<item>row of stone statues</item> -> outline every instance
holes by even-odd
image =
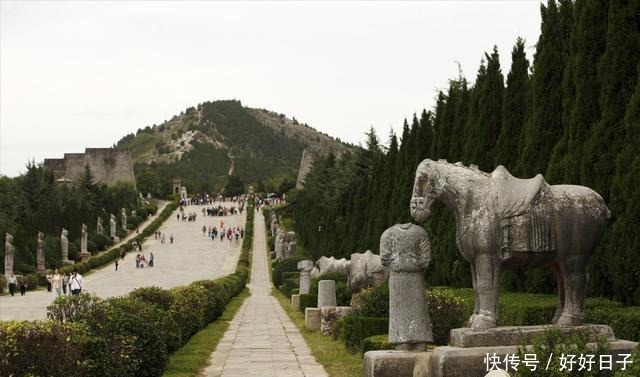
[[[275,254],[275,260],[283,260],[295,256],[296,248],[296,235],[294,231],[285,232],[285,229],[279,225],[279,220],[276,214],[273,211],[270,216],[270,230],[272,235],[275,236],[275,244],[274,248]]]
[[[5,276],[13,275],[14,271],[15,248],[13,244],[13,236],[6,232],[5,239],[5,260],[4,266]],[[36,271],[39,273],[46,273],[45,262],[45,248],[44,233],[38,232],[37,236],[36,253]],[[74,262],[68,259],[68,251],[69,243],[67,230],[63,228],[60,236],[61,258],[63,264],[71,264]],[[81,234],[80,258],[85,258],[91,255],[88,251],[88,226],[82,223]],[[110,217],[110,235],[113,240],[116,236],[116,220],[113,214]],[[98,234],[104,234],[103,218],[98,217],[96,230]],[[121,213],[122,219],[122,227],[126,230],[127,218],[126,209],[123,208]],[[136,215],[134,210],[131,215]]]

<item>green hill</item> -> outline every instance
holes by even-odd
[[[196,107],[191,107],[163,124],[146,127],[124,137],[117,143],[117,147],[130,150],[135,164],[134,168],[139,190],[163,196],[170,193],[170,183],[173,178],[180,178],[190,192],[218,191],[222,189],[231,175],[237,176],[245,183],[287,182],[291,183],[295,181],[303,149],[324,153],[330,152],[339,153],[349,147],[340,141],[285,116],[266,110],[243,107],[240,101],[227,100],[201,103]]]

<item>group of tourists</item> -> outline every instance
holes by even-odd
[[[12,297],[15,293],[17,288],[19,287],[21,294],[21,296],[24,296],[28,287],[28,279],[24,276],[16,277],[15,275],[11,274],[8,279],[8,284],[9,292]]]
[[[238,227],[233,227],[225,228],[222,220],[220,226],[220,230],[215,226],[208,226],[203,225],[202,230],[203,236],[207,235],[209,237],[213,240],[217,239],[219,237],[220,241],[222,241],[226,238],[231,242],[234,238],[238,243],[239,240],[244,238],[244,228]]]
[[[166,242],[166,238],[164,233],[157,231],[159,232],[155,232],[155,236],[154,234],[156,240],[160,239],[161,244],[165,244]],[[169,239],[171,244],[173,244],[174,240],[174,237],[171,233]],[[140,244],[139,251],[142,251],[142,248]]]
[[[226,208],[228,207],[217,206],[219,207],[212,207],[202,208],[203,216],[221,216],[234,215],[240,213],[241,215],[243,211],[243,207],[238,208],[234,207]]]
[[[154,267],[154,255],[151,251],[148,261],[147,260],[144,254],[137,254],[135,259],[136,267],[137,268],[144,268],[146,264],[149,267]]]

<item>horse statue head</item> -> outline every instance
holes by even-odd
[[[410,203],[410,211],[412,218],[418,222],[423,222],[427,220],[431,217],[431,207],[434,201],[440,198],[444,191],[445,187],[445,181],[443,177],[440,177],[439,170],[434,167],[439,163],[429,159],[425,159],[417,166],[412,197]]]

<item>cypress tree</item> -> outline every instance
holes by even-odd
[[[464,128],[467,122],[470,93],[469,94],[468,84],[465,78],[460,75],[457,79],[450,82],[450,87],[449,91],[451,92],[452,90],[456,92],[456,99],[453,110],[455,115],[452,126],[448,156],[453,161],[461,161],[463,157],[464,133]]]
[[[480,102],[483,84],[487,73],[484,59],[482,59],[476,78],[474,85],[469,94],[469,102],[467,122],[466,121],[463,144],[463,154],[462,159],[464,163],[478,163],[473,160],[476,148],[475,149],[475,144],[479,135],[476,123],[481,111],[480,106]]]
[[[524,130],[522,144],[523,148],[519,163],[518,171],[528,176],[545,171],[555,143],[559,140],[563,132],[562,117],[563,90],[562,86],[566,57],[564,52],[563,27],[560,12],[555,1],[550,0],[547,6],[541,5],[541,16],[542,20],[541,33],[538,43],[534,63],[534,71],[532,81],[533,100],[530,116]]]
[[[626,106],[631,97],[636,80],[636,67],[640,57],[640,2],[636,1],[625,2],[621,1],[611,1],[608,10],[608,24],[606,38],[606,48],[598,66],[598,76],[601,87],[600,100],[601,118],[590,135],[585,146],[585,158],[582,163],[581,172],[582,181],[603,195],[607,200],[612,177],[611,169],[615,161],[616,153],[620,150],[625,139],[621,135],[624,131],[621,126]]]
[[[528,109],[529,71],[529,62],[526,57],[525,48],[525,42],[522,38],[518,38],[515,45],[512,50],[512,59],[511,68],[507,78],[507,83],[504,94],[502,126],[500,134],[497,140],[495,165],[503,165],[510,170],[515,169],[519,154],[518,150],[520,137],[525,121]]]

